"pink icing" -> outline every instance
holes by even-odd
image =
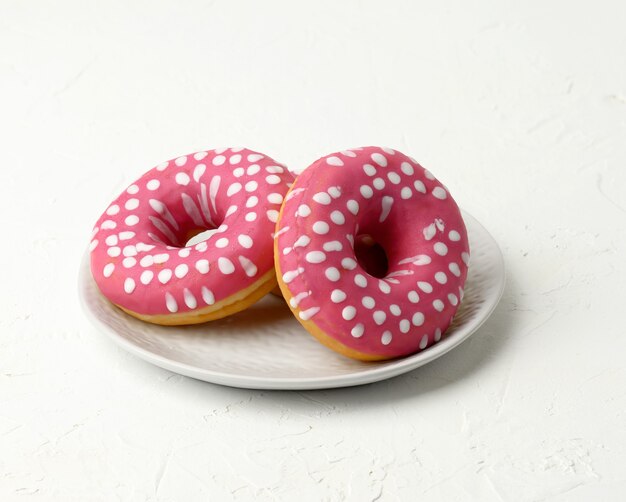
[[[233,148],[193,153],[165,162],[145,173],[112,202],[96,223],[90,247],[92,274],[102,293],[114,303],[140,314],[153,315],[193,311],[218,302],[251,285],[273,268],[272,234],[284,196],[293,178],[282,165],[262,154],[247,149]],[[185,246],[188,239],[198,232],[216,227],[217,231],[205,241],[190,247]]]
[[[469,259],[469,249],[465,226],[458,207],[444,186],[414,160],[399,152],[387,148],[367,147],[335,153],[319,159],[298,177],[286,199],[277,229],[280,272],[292,295],[291,307],[298,307],[300,318],[312,321],[328,335],[349,348],[363,353],[397,357],[416,352],[438,341],[450,324],[462,298]],[[383,278],[377,278],[365,271],[355,257],[354,242],[368,242],[367,234],[385,249],[389,267]]]

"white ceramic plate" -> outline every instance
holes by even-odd
[[[233,316],[201,325],[178,327],[165,327],[142,322],[126,314],[107,301],[100,293],[90,273],[88,255],[83,259],[79,276],[79,295],[88,318],[121,347],[147,361],[170,371],[198,379],[228,386],[259,389],[317,389],[359,385],[386,379],[415,369],[439,357],[458,345],[476,331],[494,310],[503,292],[505,277],[503,259],[497,244],[484,227],[474,218],[464,212],[470,242],[471,260],[463,301],[452,325],[438,343],[412,356],[387,362],[367,363],[351,360],[335,353],[320,344],[300,326],[282,300],[270,294],[248,309]]]

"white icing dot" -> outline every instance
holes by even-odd
[[[250,162],[256,162],[264,158],[264,156],[260,154],[250,154],[247,156],[247,160]]]
[[[330,217],[332,221],[336,224],[340,225],[344,223],[345,223],[345,218],[343,214],[339,211],[335,210],[331,212]]]
[[[360,192],[363,197],[367,199],[371,198],[373,195],[373,191],[371,187],[367,185],[362,185],[360,188]]]
[[[401,315],[401,310],[399,306],[395,304],[391,304],[389,308],[390,312],[394,315],[397,316]]]
[[[234,205],[231,205],[228,209],[225,216],[227,217],[229,216],[238,210],[238,206]],[[227,227],[227,225],[223,225],[223,223],[220,227],[220,228],[225,227]],[[222,230],[217,230],[220,231]]]
[[[195,267],[200,274],[205,274],[209,272],[210,267],[209,265],[209,261],[205,259],[201,259],[196,262]]]
[[[242,188],[242,187],[241,183],[235,182],[228,187],[227,192],[227,196],[231,197],[232,196],[239,192]]]
[[[281,180],[280,177],[274,174],[270,175],[268,175],[265,179],[268,184],[274,185],[280,183]]]
[[[425,227],[422,232],[426,240],[429,240],[433,239],[436,234],[437,230],[435,223],[431,223],[431,224]]]
[[[418,303],[419,301],[419,296],[417,292],[413,290],[411,291],[409,291],[408,296],[409,301],[412,303]]]
[[[195,249],[198,251],[203,252],[207,250],[208,249],[208,245],[206,241],[203,241],[195,245]]]
[[[373,181],[373,185],[375,189],[381,190],[385,187],[385,183],[383,179],[381,178],[375,178]]]
[[[218,260],[218,267],[221,272],[225,275],[227,275],[232,274],[235,270],[234,264],[233,264],[231,260],[225,257],[219,257]]]
[[[328,194],[332,197],[336,199],[340,197],[341,195],[341,188],[337,186],[332,186],[328,188]]]
[[[355,338],[359,338],[363,335],[364,331],[364,325],[361,323],[357,323],[351,330],[351,335]]]
[[[307,262],[312,263],[320,263],[326,260],[326,254],[321,251],[311,251],[306,254],[305,258]]]
[[[109,229],[115,229],[117,225],[113,220],[105,220],[100,226],[102,230]]]
[[[240,167],[233,170],[233,175],[238,178],[239,177],[243,176],[243,175],[245,172],[244,168]]]
[[[469,265],[470,255],[466,252],[462,252],[461,256],[462,260],[465,264],[467,266]]]
[[[458,303],[458,298],[455,294],[451,293],[448,294],[448,299],[451,304],[451,305],[456,306]]]
[[[114,246],[118,244],[118,236],[116,235],[110,235],[105,239],[105,243],[109,246]]]
[[[258,203],[259,201],[258,197],[253,195],[253,196],[248,197],[246,201],[246,206],[247,208],[251,208],[255,207]]]
[[[326,222],[320,221],[316,221],[313,225],[313,231],[318,234],[323,235],[327,234],[329,231],[329,226]]]
[[[257,217],[257,216],[256,212],[250,212],[245,215],[245,220],[249,222],[255,221]]]
[[[335,240],[333,241],[329,241],[323,244],[323,249],[328,252],[335,251],[340,251],[343,249],[343,245],[339,241]]]
[[[242,159],[242,155],[241,154],[238,154],[230,156],[229,161],[230,164],[233,165],[238,164],[240,163]]]
[[[329,194],[325,192],[319,192],[312,196],[314,201],[324,205],[329,205],[331,202],[331,198]]]
[[[436,310],[440,312],[443,311],[443,310],[445,306],[443,302],[441,300],[437,299],[433,301],[433,306]]]
[[[128,245],[123,248],[123,252],[122,253],[123,255],[128,257],[137,255],[137,251],[136,247],[132,245]]]
[[[461,238],[461,237],[458,231],[454,230],[453,230],[449,232],[448,236],[450,240],[455,242],[460,240]]]
[[[195,297],[192,293],[188,288],[184,288],[183,295],[184,301],[188,308],[193,309],[197,308],[197,301]]]
[[[389,294],[391,290],[391,288],[387,282],[381,279],[378,283],[379,289],[384,293]]]
[[[190,180],[189,176],[186,173],[180,172],[176,174],[175,179],[175,180],[177,184],[185,186],[189,184]]]
[[[164,162],[156,166],[156,168],[158,171],[162,171],[166,169],[168,167],[169,163],[170,162]]]
[[[401,189],[401,194],[400,194],[402,199],[406,200],[412,197],[413,194],[411,188],[406,186]]]
[[[348,321],[353,319],[356,315],[356,311],[355,307],[351,306],[345,306],[342,311],[342,318]]]
[[[140,259],[140,265],[143,267],[148,267],[153,265],[154,263],[154,259],[152,255],[146,255]]]
[[[409,176],[414,174],[414,170],[411,164],[405,161],[406,162],[402,162],[401,167],[402,172],[407,175]]]
[[[166,306],[169,311],[175,314],[178,310],[178,305],[175,299],[171,293],[167,292],[166,291],[165,296]]]
[[[394,155],[396,151],[390,148],[385,147],[381,147],[382,150],[387,153],[391,155]]]
[[[429,171],[428,170],[424,170],[424,174],[426,178],[430,180],[434,180],[435,178],[433,174]]]
[[[426,333],[422,338],[419,344],[419,348],[422,349],[426,348],[426,347],[428,344],[428,336]]]
[[[154,263],[159,264],[165,263],[169,258],[169,254],[165,253],[162,253],[154,255]]]
[[[189,256],[191,252],[191,249],[187,247],[183,248],[182,248],[178,251],[178,255],[183,258],[185,258]]]
[[[329,165],[336,166],[342,166],[344,165],[343,161],[339,158],[335,156],[331,156],[326,159],[326,161]]]
[[[374,320],[377,325],[381,325],[385,322],[386,318],[386,314],[383,310],[378,310],[374,312],[373,317]]]
[[[241,246],[247,249],[251,248],[253,245],[253,241],[251,237],[243,234],[238,236],[238,241]]]
[[[361,274],[356,274],[354,278],[354,281],[356,285],[363,288],[367,287],[367,280],[365,276]]]
[[[355,269],[357,267],[357,263],[354,259],[350,258],[343,258],[341,262],[341,264],[344,269],[351,270]]]
[[[162,284],[166,284],[170,280],[172,276],[172,272],[171,269],[162,269],[158,274],[158,279]]]
[[[113,263],[109,263],[103,267],[103,276],[107,278],[111,276],[115,268],[115,266]]]
[[[218,248],[225,248],[229,243],[229,242],[228,238],[224,237],[221,238],[220,238],[215,242],[215,246]]]
[[[158,189],[160,185],[160,181],[156,179],[151,179],[153,180],[148,181],[146,185],[147,189],[153,191]]]
[[[119,213],[120,209],[118,205],[117,204],[113,204],[106,210],[106,214],[110,215],[114,215]]]
[[[371,156],[372,160],[377,164],[382,167],[386,167],[387,165],[387,160],[385,156],[379,153],[372,153]]]
[[[295,270],[293,270],[285,272],[282,277],[283,281],[287,284],[291,282],[304,271],[304,267],[299,267]]]
[[[299,317],[303,320],[308,320],[318,313],[320,311],[320,307],[312,307],[308,309],[303,311],[299,311]]]
[[[325,275],[327,279],[333,282],[339,281],[340,277],[340,273],[338,269],[334,267],[330,267],[325,270]]]
[[[375,302],[374,298],[373,298],[369,296],[366,296],[362,298],[362,304],[365,308],[369,309],[373,309],[374,308],[376,303]]]
[[[283,167],[275,165],[271,166],[267,166],[265,169],[267,173],[274,174],[281,173],[285,172],[285,169]]]
[[[243,256],[239,256],[238,259],[244,271],[248,277],[252,277],[256,275],[258,270],[256,265],[249,259]]]
[[[461,273],[460,268],[458,264],[454,262],[451,262],[448,267],[451,272],[457,277],[460,277]]]
[[[141,273],[140,278],[140,282],[145,285],[148,285],[152,280],[154,276],[154,275],[153,271],[149,270],[145,270]]]
[[[410,329],[410,324],[409,320],[405,319],[402,319],[399,324],[399,328],[402,333],[408,333],[408,332]]]
[[[112,257],[116,257],[120,256],[121,252],[121,249],[118,247],[111,247],[107,250],[107,254]]]
[[[128,257],[124,258],[122,263],[125,268],[130,268],[136,265],[137,261],[134,257]]]
[[[269,202],[273,204],[281,204],[283,201],[283,196],[279,193],[270,193],[267,197],[268,202]]]
[[[257,174],[260,170],[260,166],[257,164],[253,164],[249,166],[246,171],[246,174],[250,176]]]
[[[311,240],[308,236],[304,235],[301,235],[295,242],[292,247],[304,247],[308,245],[309,244]]]
[[[268,210],[266,213],[268,220],[275,223],[278,219],[279,215],[279,211],[272,209],[273,210]]]
[[[201,294],[204,302],[208,305],[213,305],[215,302],[215,300],[213,292],[206,287],[204,285],[201,289]]]
[[[201,152],[196,152],[194,155],[194,159],[199,161],[206,157],[209,154],[205,151],[199,151]]]
[[[389,214],[393,205],[394,201],[393,197],[385,195],[382,199],[381,204],[382,208],[381,209],[381,214],[379,218],[379,222],[381,223],[385,221]]]
[[[415,180],[414,182],[414,186],[417,191],[425,194],[426,192],[426,188],[424,184],[421,180]]]
[[[180,279],[184,277],[188,272],[188,266],[185,264],[180,264],[175,268],[174,272],[175,276]]]
[[[305,204],[301,204],[298,208],[296,212],[296,216],[300,216],[305,217],[310,215],[311,211],[310,207],[309,206]]]
[[[225,156],[221,155],[218,155],[213,158],[212,163],[213,165],[218,166],[223,165],[226,159]]]
[[[347,296],[345,292],[341,290],[337,289],[336,289],[331,292],[331,301],[335,303],[339,303],[345,300]]]
[[[388,178],[391,183],[395,184],[399,184],[401,180],[400,176],[397,173],[393,172],[389,172],[387,175]]]
[[[442,200],[446,198],[447,197],[447,193],[444,188],[440,187],[435,187],[432,192],[433,196],[437,198]]]
[[[139,221],[139,217],[136,215],[130,215],[125,218],[125,224],[129,226],[133,226],[137,224]]]
[[[370,177],[375,175],[376,173],[376,168],[370,164],[365,164],[363,167],[363,169],[366,175],[370,176]]]
[[[175,164],[180,167],[184,165],[187,161],[187,157],[186,156],[182,156],[176,159],[175,160]]]
[[[447,254],[448,253],[448,249],[446,245],[442,242],[438,242],[434,244],[433,248],[435,252],[439,255],[443,256]]]
[[[248,192],[251,192],[257,190],[258,186],[258,182],[254,180],[250,180],[252,181],[248,181],[245,186],[245,190]]]
[[[428,293],[432,293],[433,289],[432,285],[430,283],[423,281],[419,281],[418,280],[417,285],[423,292]]]
[[[447,277],[445,273],[441,271],[439,271],[434,276],[436,281],[441,284],[445,284],[447,281]]]
[[[134,280],[129,277],[125,279],[124,284],[124,290],[127,294],[131,294],[135,289],[136,285]]]
[[[346,204],[347,208],[353,215],[357,215],[359,211],[359,205],[357,201],[350,199],[352,200],[348,200]]]
[[[139,187],[135,184],[133,184],[129,186],[126,191],[130,194],[137,194],[139,190]]]
[[[418,326],[419,326],[423,325],[425,321],[425,317],[423,313],[420,312],[416,312],[412,317],[412,321],[413,325]]]
[[[384,331],[381,337],[381,343],[384,345],[388,345],[391,343],[392,339],[392,334],[389,330],[385,330],[387,331]]]
[[[441,339],[442,333],[441,329],[438,328],[435,330],[434,341],[437,342]]]
[[[348,150],[343,150],[345,151],[341,151],[340,153],[345,156],[352,157],[352,158],[356,157],[356,153],[352,151]]]

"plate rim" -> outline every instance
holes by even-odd
[[[281,377],[247,376],[213,370],[202,369],[192,365],[176,361],[150,351],[131,342],[102,320],[91,309],[86,299],[85,290],[88,280],[94,281],[90,273],[88,250],[83,254],[78,275],[78,294],[82,310],[88,320],[117,344],[121,348],[147,362],[172,372],[203,381],[230,387],[263,390],[308,390],[346,387],[363,385],[395,377],[418,368],[442,356],[462,343],[478,330],[494,312],[502,297],[506,282],[506,273],[502,251],[493,237],[477,219],[462,209],[463,220],[471,220],[472,226],[480,228],[494,255],[493,260],[497,262],[497,292],[481,317],[472,325],[466,329],[462,329],[428,348],[415,354],[398,359],[389,364],[338,375],[311,377]]]

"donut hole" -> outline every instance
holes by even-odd
[[[377,278],[384,278],[387,274],[389,268],[387,254],[382,246],[369,234],[361,234],[356,236],[354,249],[357,261],[362,268],[370,275]]]

